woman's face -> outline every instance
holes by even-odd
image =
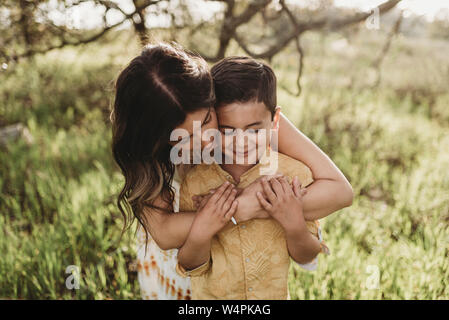
[[[217,117],[215,111],[214,107],[209,107],[211,108],[206,108],[187,114],[185,121],[174,129],[184,129],[185,135],[181,137],[176,141],[171,141],[170,144],[174,145],[180,143],[180,141],[186,139],[186,143],[190,143],[188,149],[192,151],[193,149],[193,143],[194,139],[201,142],[201,150],[212,141],[211,140],[203,141],[201,134],[208,129],[218,129]],[[197,124],[197,128],[199,127],[202,129],[194,131],[194,124],[195,120]],[[186,138],[189,136],[189,139]]]

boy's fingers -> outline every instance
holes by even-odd
[[[223,205],[230,195],[233,189],[233,186],[231,185],[229,185],[221,196],[216,203],[216,204],[218,208],[222,208],[223,206]]]
[[[270,175],[266,178],[270,179],[275,178],[279,178],[283,176],[284,175],[280,173],[276,173],[272,175]]]
[[[210,199],[211,202],[212,200],[212,203],[216,203],[219,200],[223,193],[227,188],[230,184],[228,181],[226,181],[214,192]]]
[[[306,188],[302,188],[300,191],[302,197],[303,196],[307,194],[307,189]]]
[[[237,192],[237,190],[233,189],[230,194],[225,201],[223,205],[223,210],[225,214],[228,211],[232,204],[235,199]]]
[[[270,203],[274,203],[276,200],[276,195],[273,191],[271,187],[271,186],[266,179],[262,179],[262,185],[265,195],[267,196],[268,200]]]
[[[298,177],[296,176],[295,176],[292,182],[293,187],[293,191],[296,197],[300,197],[302,195],[300,191],[306,188],[302,188],[302,184]]]
[[[261,192],[257,192],[256,195],[259,201],[259,202],[264,209],[269,212],[272,208],[272,206],[263,196]]]
[[[226,220],[230,220],[232,218],[236,211],[238,206],[238,200],[233,200],[230,207],[225,214],[225,216],[224,216]]]
[[[284,192],[284,193],[289,194],[293,193],[292,190],[292,189],[288,183],[285,177],[284,176],[280,178],[279,177],[278,182],[279,180],[283,188]]]
[[[278,197],[284,193],[282,186],[279,181],[275,178],[271,178],[273,179],[270,179],[270,183],[277,197]]]
[[[206,204],[208,200],[208,197],[207,199],[206,197],[202,199],[199,204],[202,209]]]
[[[302,187],[302,183],[300,179],[296,176],[295,176],[293,180],[294,183],[298,185],[299,189],[300,188]]]
[[[294,193],[296,197],[299,197],[300,195],[299,178],[298,180],[296,176],[295,176],[292,182],[292,188]]]
[[[212,194],[216,192],[217,188],[214,188],[209,190],[209,194]]]

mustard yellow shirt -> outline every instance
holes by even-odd
[[[191,276],[192,299],[287,299],[288,295],[287,279],[290,261],[286,238],[283,229],[275,219],[253,219],[236,225],[229,223],[217,234],[213,237],[211,245],[211,259],[202,265],[192,270],[186,270],[178,263],[176,269],[181,276]],[[236,184],[232,176],[221,168],[218,164],[214,163],[210,165],[202,164],[196,166],[188,172],[181,186],[180,193],[180,211],[195,211],[192,195],[206,194],[211,188],[216,188],[226,181]],[[277,158],[277,169],[270,173],[282,173],[290,182],[294,176],[298,177],[304,187],[313,182],[311,170],[301,162],[285,155],[271,151],[269,155],[264,154],[260,162],[241,175],[237,188],[245,188],[263,174],[261,170],[269,168],[261,164],[268,160]],[[310,232],[318,238],[318,221],[307,221],[307,226]],[[327,248],[322,241],[322,252],[327,252]]]

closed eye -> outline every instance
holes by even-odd
[[[229,136],[233,135],[235,132],[235,130],[234,129],[226,128],[222,128],[221,131],[224,135]]]
[[[202,125],[203,126],[210,122],[212,117],[211,115],[211,111],[209,108],[209,111],[207,115],[206,116],[206,117],[203,122]]]
[[[251,134],[257,134],[258,133],[260,129],[247,129],[247,132]]]

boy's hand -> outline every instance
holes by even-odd
[[[210,239],[228,223],[235,212],[237,208],[238,202],[235,198],[237,193],[237,191],[230,182],[225,182],[209,197],[201,208],[197,213],[190,232],[196,239]]]
[[[270,215],[272,217],[280,223],[284,230],[290,230],[291,228],[306,230],[306,225],[303,214],[302,207],[303,207],[302,198],[307,192],[305,188],[298,187],[298,180],[295,176],[291,186],[287,181],[285,177],[276,177],[278,178],[262,179],[263,192],[257,192],[257,197],[261,205]]]

